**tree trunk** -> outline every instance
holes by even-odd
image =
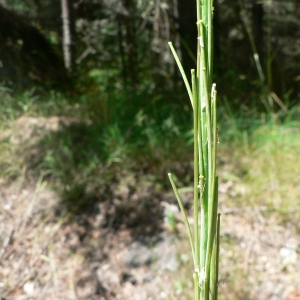
[[[132,88],[134,88],[138,82],[138,70],[137,47],[136,38],[135,34],[134,21],[135,3],[131,0],[123,0],[123,5],[125,13],[123,19],[124,25],[126,32],[124,37],[124,41],[126,46],[124,47],[125,53],[127,57],[127,68],[129,79],[130,79]]]
[[[264,58],[263,54],[264,48],[263,50],[264,41],[263,20],[264,15],[263,4],[258,2],[257,0],[253,0],[252,3],[252,27],[253,35],[257,51],[260,57],[262,63],[263,58]]]
[[[64,59],[65,67],[70,73],[72,70],[72,41],[71,32],[70,11],[70,4],[71,4],[69,0],[61,0],[62,15],[63,31],[63,47]]]
[[[196,68],[196,63],[190,53],[196,54],[197,48],[197,33],[196,20],[197,22],[196,13],[196,1],[192,0],[178,0],[179,24],[179,33],[183,41],[181,44],[182,61],[186,74],[190,74],[190,70]],[[188,51],[186,47],[191,47]]]

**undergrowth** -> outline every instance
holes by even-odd
[[[173,161],[182,162],[192,154],[192,133],[189,128],[190,116],[188,105],[182,109],[182,103],[176,104],[165,102],[165,95],[157,96],[146,95],[141,99],[139,94],[128,99],[128,95],[118,93],[110,95],[110,104],[105,113],[106,120],[103,116],[103,107],[100,98],[82,96],[75,99],[69,99],[59,93],[52,92],[46,95],[40,95],[34,90],[15,95],[8,90],[1,90],[0,122],[1,136],[0,150],[1,160],[1,176],[15,178],[23,173],[26,166],[28,173],[35,174],[42,172],[62,189],[77,189],[93,182],[91,190],[95,189],[99,182],[103,182],[108,178],[116,178],[119,172],[128,169],[134,172],[140,169],[145,173],[155,174],[156,180],[167,189],[168,183],[163,173],[172,169]],[[288,210],[290,205],[296,205],[299,178],[296,161],[299,156],[299,107],[291,108],[288,113],[280,111],[276,114],[260,113],[243,108],[238,112],[233,112],[228,102],[223,98],[218,117],[219,121],[220,151],[226,150],[226,146],[234,144],[234,155],[239,163],[238,170],[246,169],[243,181],[253,187],[248,198],[252,204],[267,205],[282,210]],[[19,160],[23,149],[15,149],[11,142],[11,132],[14,122],[22,116],[38,118],[56,116],[72,117],[79,120],[78,123],[63,127],[61,131],[44,134],[34,146],[37,152],[34,160],[26,161]],[[183,167],[180,175],[184,184],[191,184],[190,165]],[[183,145],[190,144],[190,152],[186,154]],[[117,118],[116,113],[120,111],[121,118]],[[123,104],[131,99],[129,106]],[[180,168],[175,166],[177,174]],[[242,174],[237,172],[238,177]]]
[[[300,152],[300,128],[299,118],[300,110],[298,105],[290,109],[288,113],[280,111],[276,114],[257,114],[247,117],[242,117],[240,113],[231,114],[230,120],[227,119],[228,113],[221,122],[223,127],[221,136],[225,138],[220,145],[221,156],[227,158],[225,164],[230,170],[221,176],[225,179],[225,186],[231,181],[233,190],[229,193],[229,197],[223,205],[230,209],[232,208],[237,210],[252,209],[258,210],[261,216],[272,223],[275,219],[277,224],[296,224],[296,219],[300,217],[300,208],[299,203],[300,191],[299,184],[300,180],[298,163]],[[240,118],[243,122],[238,122]],[[229,134],[226,135],[227,128]]]
[[[52,92],[46,95],[40,95],[34,90],[21,94],[14,95],[8,91],[3,92],[3,104],[0,109],[0,124],[2,131],[0,147],[1,163],[1,176],[13,179],[25,174],[37,177],[41,174],[62,195],[63,201],[71,211],[77,211],[99,200],[106,189],[111,183],[119,181],[126,172],[149,174],[156,174],[154,180],[163,188],[169,184],[163,175],[168,171],[172,160],[177,156],[181,156],[181,147],[174,148],[174,144],[181,145],[186,138],[185,119],[189,118],[188,114],[182,114],[182,107],[178,105],[163,105],[164,97],[152,96],[146,93],[134,95],[115,93],[98,97],[81,97],[70,99],[59,93]],[[60,130],[48,130],[43,133],[43,129],[53,116],[63,118],[59,122]],[[16,129],[16,122],[21,118],[25,118],[24,125],[27,118],[36,118],[36,125]],[[15,131],[32,130],[27,139],[22,141],[22,136],[28,133]],[[12,144],[12,137],[16,140],[15,136],[21,139],[17,144]],[[103,103],[108,100],[110,104],[104,108]],[[181,114],[176,114],[179,109]]]
[[[192,155],[192,147],[191,143],[192,133],[189,128],[190,117],[187,106],[182,111],[181,107],[165,102],[163,96],[143,98],[143,101],[148,101],[148,107],[141,109],[137,97],[129,107],[123,106],[122,119],[115,118],[115,114],[121,107],[112,107],[107,120],[103,120],[103,114],[99,98],[87,98],[68,99],[61,94],[53,92],[39,97],[34,90],[22,94],[14,95],[7,90],[1,92],[2,105],[0,107],[0,115],[1,141],[0,145],[1,177],[17,178],[25,172],[38,176],[41,172],[66,194],[76,194],[78,189],[89,190],[88,194],[93,195],[105,181],[114,180],[127,169],[136,172],[141,169],[143,174],[150,173],[155,174],[155,180],[164,188],[169,187],[164,175],[165,171],[172,170],[172,165],[183,179],[182,184],[191,184],[191,165],[183,165],[183,161]],[[250,185],[247,205],[266,205],[275,209],[287,211],[297,205],[296,200],[299,195],[299,176],[297,172],[297,162],[299,155],[299,107],[292,108],[288,113],[268,114],[250,113],[245,109],[237,113],[232,112],[228,103],[224,100],[218,116],[219,121],[220,151],[226,155],[227,145],[234,145],[232,154],[238,163],[236,175],[243,176],[246,185]],[[32,147],[36,148],[35,159],[21,160],[23,149],[15,149],[16,145],[11,144],[11,130],[15,121],[22,116],[35,118],[60,116],[76,118],[81,122],[63,127],[59,132],[51,132],[42,136]],[[190,144],[190,151],[186,152],[183,145]],[[123,95],[111,95],[114,100]],[[19,147],[26,147],[25,143]],[[179,164],[174,164],[175,159]]]

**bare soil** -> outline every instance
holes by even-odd
[[[187,272],[191,277],[192,272],[185,269],[190,265],[188,248],[183,224],[179,221],[181,217],[179,212],[169,202],[171,195],[167,193],[161,196],[161,204],[158,208],[163,212],[172,207],[177,221],[176,232],[170,232],[168,222],[157,214],[156,224],[149,224],[142,230],[122,224],[115,228],[104,219],[112,208],[101,202],[98,212],[94,214],[79,215],[72,219],[67,215],[57,217],[57,204],[59,199],[55,193],[47,188],[46,182],[39,183],[18,181],[10,184],[1,183],[1,219],[0,226],[1,244],[0,285],[3,299],[141,299],[188,299],[188,293],[175,286]],[[300,286],[299,237],[293,224],[279,225],[274,217],[265,218],[259,209],[227,209],[223,206],[222,230],[220,291],[220,299],[280,299],[293,300],[300,299]]]
[[[192,299],[192,266],[186,232],[172,192],[163,190],[147,179],[129,175],[113,189],[114,192],[103,196],[101,201],[96,203],[92,209],[71,216],[60,204],[60,196],[50,188],[47,179],[30,177],[26,172],[15,181],[0,180],[0,295],[0,299],[13,300],[49,300],[118,299],[122,300],[179,299]],[[299,259],[300,243],[299,225],[293,211],[288,220],[281,220],[276,213],[269,212],[266,207],[248,207],[244,205],[237,207],[227,207],[228,198],[244,199],[246,193],[243,186],[229,179],[220,182],[220,211],[222,215],[221,235],[220,299],[269,300],[300,300],[300,263]],[[191,194],[187,192],[182,195],[188,208],[191,206]],[[220,177],[230,169],[230,157],[228,163],[220,167]],[[171,214],[175,219],[175,229],[168,218]]]

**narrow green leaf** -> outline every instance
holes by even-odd
[[[192,251],[193,259],[195,265],[195,251],[193,241],[193,237],[190,225],[188,219],[183,203],[182,199],[179,193],[173,178],[171,173],[168,173],[168,176],[172,186],[174,192],[179,205],[182,213],[183,214],[184,222],[186,226],[188,231],[189,239]]]
[[[182,65],[178,56],[175,49],[174,48],[172,43],[171,42],[167,43],[169,44],[171,50],[177,64],[183,79],[189,96],[191,102],[192,108],[193,106],[193,97],[191,88],[189,83]]]

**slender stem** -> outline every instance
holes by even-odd
[[[189,96],[192,106],[193,108],[193,97],[191,88],[189,83],[182,65],[178,56],[175,49],[174,48],[171,42],[167,43],[169,44],[171,50],[176,62],[181,73],[183,79]]]
[[[177,188],[171,173],[168,173],[168,176],[172,186],[174,192],[179,205],[184,218],[184,222],[186,226],[188,231],[189,239],[192,251],[193,258],[194,264],[195,266],[195,251],[193,241],[193,237],[191,229],[186,212],[184,207],[183,202]]]
[[[218,292],[219,274],[219,263],[220,245],[220,221],[221,215],[222,214],[218,213],[217,221],[217,225],[216,242],[216,253],[215,270],[215,299],[213,300],[217,300],[218,298]]]
[[[213,281],[215,270],[215,265],[213,262],[213,257],[214,253],[213,248],[214,242],[216,239],[216,222],[217,218],[218,198],[217,189],[218,191],[218,177],[215,177],[214,196],[214,198],[210,199],[211,201],[211,215],[209,215],[209,231],[208,238],[209,236],[206,263],[206,276],[208,279],[209,277],[211,282],[208,283],[207,290],[207,294],[213,287]]]
[[[194,294],[195,300],[199,300],[200,298],[200,294],[199,283],[198,285],[199,281],[199,275],[197,271],[197,269],[194,273]]]
[[[169,176],[173,188],[180,207],[188,230],[192,251],[194,263],[194,290],[195,300],[216,300],[218,296],[219,246],[220,241],[219,237],[220,233],[220,214],[217,213],[218,207],[218,179],[216,175],[216,164],[218,139],[217,122],[217,94],[215,84],[212,84],[213,54],[213,0],[196,0],[197,8],[197,23],[198,35],[197,42],[197,70],[191,70],[192,84],[191,88],[175,50],[170,42],[169,44],[181,73],[188,92],[193,109],[194,143],[194,228],[192,232],[182,201],[171,174]]]
[[[196,268],[199,268],[199,246],[200,248],[199,239],[199,223],[198,219],[199,211],[199,168],[198,163],[199,165],[198,154],[198,120],[199,122],[198,113],[198,102],[197,85],[196,81],[195,70],[191,70],[192,80],[193,100],[194,106],[193,114],[194,124],[194,236],[195,258],[195,262]]]

